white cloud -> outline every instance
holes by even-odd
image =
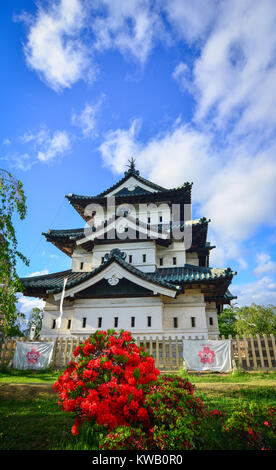
[[[169,21],[173,27],[173,34],[179,34],[180,38],[184,38],[187,42],[192,43],[202,41],[205,37],[216,16],[219,14],[219,5],[220,1],[214,0],[193,0],[192,2],[189,0],[164,0],[162,3],[162,7]]]
[[[17,306],[18,310],[26,315],[27,315],[31,312],[33,308],[38,308],[43,309],[45,305],[45,301],[41,299],[37,298],[26,297],[19,293],[18,297]]]
[[[276,273],[276,262],[272,261],[270,255],[266,253],[261,253],[257,255],[257,265],[253,272],[254,272],[255,275],[260,276],[264,274],[271,274]]]
[[[27,153],[15,153],[8,158],[11,162],[11,166],[15,168],[19,169],[23,171],[27,171],[31,169],[32,167],[36,162],[32,160],[31,156]]]
[[[118,129],[114,131],[111,131],[106,134],[105,139],[99,148],[100,151],[105,164],[111,167],[112,171],[116,173],[125,171],[125,167],[130,157],[137,154],[137,149],[136,136],[139,130],[142,122],[138,119],[134,119],[131,124],[129,129]]]
[[[72,124],[76,126],[81,128],[82,132],[85,137],[90,137],[96,135],[97,123],[97,118],[98,114],[103,102],[103,96],[94,104],[90,104],[86,103],[85,107],[83,109],[79,114],[73,112],[72,119]]]
[[[37,155],[38,160],[45,162],[52,160],[56,157],[61,155],[70,148],[70,140],[67,131],[60,131],[58,130],[53,133],[53,135],[46,140],[43,145],[44,148],[40,150]]]
[[[34,272],[28,275],[27,277],[39,276],[48,274],[50,272],[47,270],[42,270],[40,271]]]
[[[238,285],[233,284],[231,287],[231,291],[233,294],[238,296],[238,299],[233,302],[237,303],[240,306],[247,305],[251,305],[253,302],[260,305],[266,305],[270,304],[272,305],[276,305],[276,284],[271,277],[263,277],[257,281],[247,283]]]
[[[36,71],[47,84],[56,91],[71,87],[72,84],[85,77],[91,79],[93,77],[94,71],[91,65],[90,55],[81,38],[81,34],[85,21],[85,12],[82,1],[78,0],[62,0],[54,1],[48,8],[39,6],[36,15],[32,17],[26,44],[24,49],[27,63],[30,68]],[[21,19],[26,19],[23,15]]]
[[[188,66],[184,62],[180,62],[175,68],[173,72],[172,77],[179,83],[180,87],[183,91],[188,91],[189,93],[193,93],[194,91],[194,87],[192,81],[192,76],[191,71]]]
[[[36,164],[40,162],[45,163],[53,161],[57,158],[61,157],[71,148],[71,137],[67,131],[61,130],[50,131],[46,126],[41,126],[38,130],[26,132],[26,133],[18,138],[16,143],[23,147],[21,152],[17,151],[6,156],[6,159],[10,161],[10,165],[13,167],[23,171],[28,171]]]
[[[67,131],[61,130],[56,130],[52,132],[45,126],[43,126],[37,131],[33,132],[28,132],[21,136],[20,141],[25,145],[30,147],[29,154],[31,153],[35,155],[35,158],[32,163],[33,165],[35,160],[45,163],[53,160],[58,157],[62,156],[64,153],[70,149],[71,142],[70,137]],[[20,168],[20,165],[17,166]]]
[[[102,0],[96,3],[96,8],[98,16],[94,17],[91,26],[95,36],[95,40],[94,47],[101,52],[107,49],[115,49],[124,55],[129,56],[144,64],[154,46],[158,34],[159,38],[163,31],[161,18],[153,2],[149,2],[146,0],[133,0],[130,2],[119,0]]]
[[[153,48],[156,41],[161,39],[165,40],[166,35],[162,20],[155,2],[149,2],[145,0],[134,0],[127,2],[120,0],[101,0],[96,2],[89,0],[53,0],[48,7],[39,6],[36,14],[32,16],[24,13],[19,17],[28,27],[27,39],[24,49],[27,65],[39,74],[40,78],[56,91],[71,87],[75,83],[80,80],[84,80],[90,83],[96,78],[98,68],[92,56],[110,49],[117,50],[123,55],[144,64]]]
[[[271,0],[265,0],[261,2],[257,0],[205,1],[197,0],[192,3],[180,0],[174,0],[166,4],[168,17],[173,22],[184,41],[191,43],[198,49],[199,53],[193,64],[193,75],[187,74],[187,67],[185,63],[180,63],[174,74],[181,84],[193,94],[197,104],[197,108],[194,118],[198,123],[207,118],[211,118],[213,123],[219,128],[227,128],[228,124],[234,125],[235,134],[244,134],[250,131],[256,132],[256,128],[262,132],[270,133],[275,127],[276,121],[275,101],[276,91],[276,63],[275,56],[276,34],[276,15],[275,2]]]

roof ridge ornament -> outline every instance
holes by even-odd
[[[125,176],[126,176],[130,174],[138,175],[140,174],[139,170],[136,169],[135,164],[135,159],[132,157],[128,160],[129,164],[128,166],[127,164],[128,170],[124,172]]]

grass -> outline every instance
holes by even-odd
[[[58,398],[53,392],[51,386],[61,372],[52,370],[38,372],[7,370],[1,370],[0,375],[0,450],[93,450],[97,449],[97,437],[88,426],[84,426],[79,436],[72,436],[70,431],[74,421],[74,416],[61,410],[57,404]],[[225,410],[228,415],[233,411],[241,409],[253,401],[266,406],[275,405],[276,373],[245,373],[237,372],[232,375],[206,374],[202,375],[196,374],[186,374],[182,371],[179,375],[187,377],[195,386],[195,394],[204,400],[210,407]]]
[[[54,383],[58,378],[62,371],[50,369],[39,371],[25,370],[25,371],[13,369],[9,369],[5,368],[0,370],[0,383],[20,383],[20,384],[24,383],[28,384],[29,383]]]

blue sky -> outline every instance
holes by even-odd
[[[276,304],[276,146],[275,141],[276,119],[276,6],[274,0],[193,0],[133,0],[127,3],[120,0],[60,0],[52,1],[15,0],[1,4],[1,91],[0,166],[10,171],[23,182],[27,198],[28,214],[23,222],[15,221],[20,249],[30,260],[29,268],[18,263],[18,274],[25,277],[34,273],[59,271],[70,267],[70,259],[46,242],[40,233],[52,228],[78,228],[83,222],[64,197],[68,193],[97,194],[121,178],[130,156],[134,156],[141,174],[165,187],[174,187],[186,181],[193,181],[193,217],[210,217],[209,240],[217,246],[211,257],[211,265],[218,267],[230,266],[239,272],[231,286],[241,305],[251,303]],[[36,304],[36,300],[20,298],[20,307],[24,312]]]

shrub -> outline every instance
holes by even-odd
[[[113,330],[97,331],[75,349],[74,357],[78,358],[78,362],[71,362],[52,388],[59,394],[59,404],[63,410],[74,413],[76,417],[74,425],[71,432],[76,435],[83,421],[90,421],[111,430],[118,426],[130,425],[145,428],[149,426],[149,418],[147,410],[144,405],[145,399],[144,387],[151,382],[156,380],[159,373],[154,364],[154,359],[147,354],[143,347],[138,348],[129,332],[123,331],[117,333]]]
[[[207,434],[210,430],[210,424],[216,422],[223,414],[217,410],[210,411],[204,405],[200,399],[194,396],[194,390],[192,385],[188,380],[178,377],[166,376],[158,377],[158,381],[147,386],[145,390],[146,396],[145,403],[148,413],[150,425],[142,434],[139,429],[117,429],[108,434],[101,444],[101,448],[110,450],[139,448],[154,450],[202,449],[207,440]]]
[[[251,403],[247,408],[241,411],[234,411],[231,415],[225,422],[222,428],[225,438],[224,442],[228,449],[233,449],[237,450],[242,449],[267,450],[273,450],[276,446],[276,408],[274,407],[269,408],[257,405],[256,403]]]
[[[144,432],[139,428],[136,428],[124,426],[122,427],[118,427],[113,431],[109,432],[107,436],[103,439],[100,445],[100,449],[109,450],[144,450],[151,449],[153,444],[150,439],[149,434]]]

